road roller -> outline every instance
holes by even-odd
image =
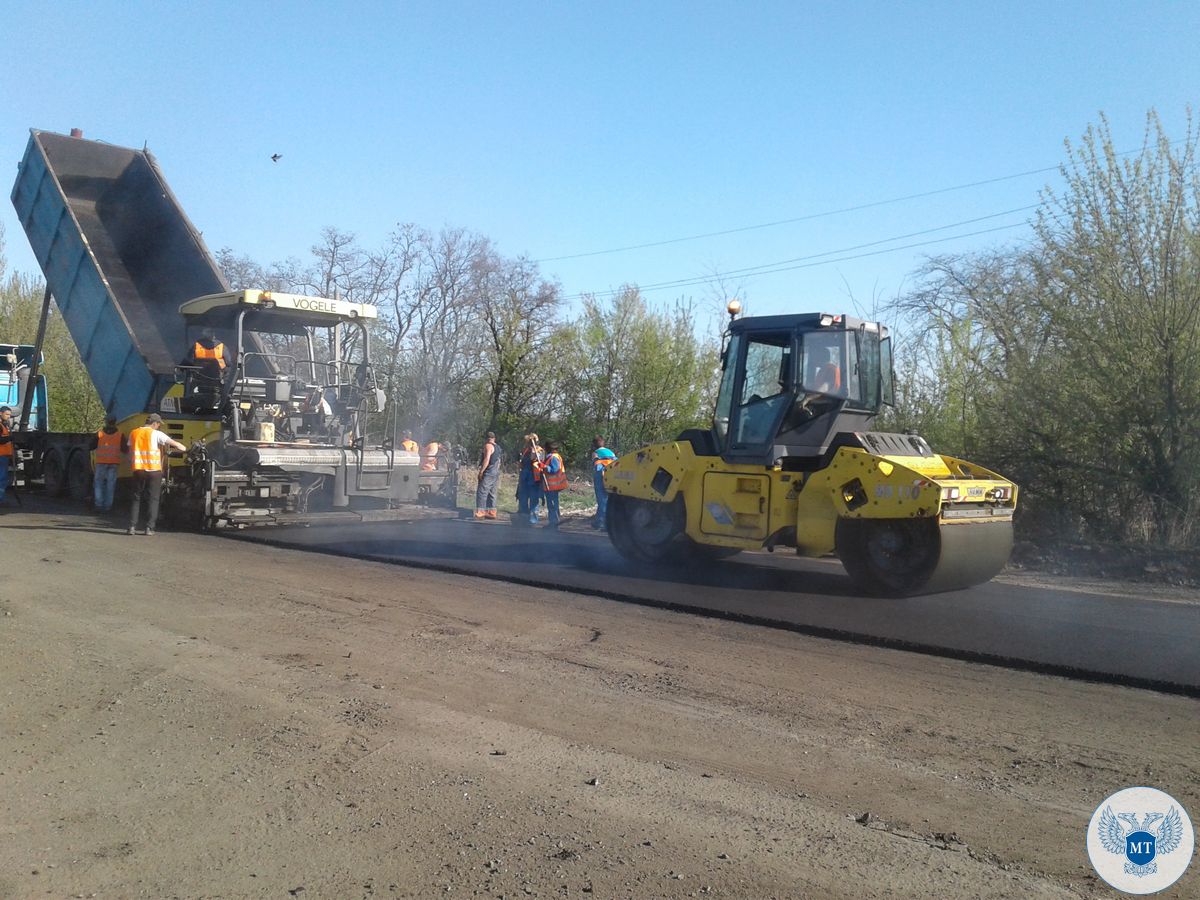
[[[1018,490],[1013,482],[973,462],[934,452],[918,434],[873,431],[871,426],[884,405],[894,405],[893,343],[885,326],[845,315],[814,313],[739,318],[740,303],[731,301],[721,357],[722,373],[711,429],[687,429],[677,439],[628,452],[606,470],[603,480],[609,497],[606,524],[611,541],[624,557],[646,563],[690,563],[724,558],[746,550],[788,548],[805,557],[837,556],[851,579],[866,593],[896,597],[955,590],[986,582],[1004,568],[1013,547],[1012,523]]]

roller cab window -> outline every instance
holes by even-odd
[[[793,334],[789,331],[735,334],[726,350],[725,371],[718,399],[715,426],[718,436],[729,450],[735,452],[761,451],[772,445],[782,419],[795,398],[793,367]]]

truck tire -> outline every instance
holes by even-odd
[[[93,491],[93,477],[88,454],[80,449],[71,454],[67,467],[67,488],[71,499],[78,501],[86,501],[92,497]]]
[[[43,482],[45,494],[50,497],[61,497],[67,488],[67,476],[66,461],[61,450],[55,448],[48,451],[43,459],[42,470]]]

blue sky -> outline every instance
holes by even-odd
[[[793,223],[615,253],[552,259],[787,220],[1049,167],[1063,161],[1063,138],[1076,138],[1105,111],[1120,149],[1140,147],[1147,109],[1156,107],[1172,135],[1183,135],[1186,106],[1200,94],[1200,3],[1004,3],[577,3],[23,2],[0,0],[5,52],[0,57],[0,157],[6,196],[32,126],[132,146],[149,145],[192,220],[214,250],[228,246],[263,263],[307,253],[323,226],[337,226],[375,247],[397,223],[462,226],[489,236],[503,254],[537,259],[568,295],[695,278],[847,248],[1030,206],[1053,172]],[[1016,229],[741,280],[730,278],[752,313],[849,309],[906,289],[923,256],[1022,240],[1028,228]],[[10,269],[37,270],[8,200],[0,206]],[[1027,210],[899,242],[903,244],[1024,222]],[[710,294],[705,284],[649,292],[654,301]]]

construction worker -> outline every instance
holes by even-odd
[[[403,450],[413,453],[419,453],[420,447],[414,439],[412,431],[405,430],[402,434],[401,446]]]
[[[135,535],[140,515],[143,497],[148,495],[148,506],[144,534],[153,536],[157,518],[163,478],[163,467],[162,450],[164,446],[183,452],[187,448],[159,430],[163,420],[159,414],[153,413],[147,417],[146,424],[133,430],[129,436],[129,444],[132,454],[131,463],[133,478],[133,491],[130,524],[127,530],[128,535]]]
[[[129,452],[129,439],[117,430],[116,417],[108,415],[103,429],[99,430],[91,440],[89,449],[95,452],[94,465],[94,503],[96,511],[108,511],[112,509],[117,472],[123,455]]]
[[[229,363],[226,357],[226,352],[224,344],[218,341],[212,328],[204,328],[201,333],[200,338],[196,340],[190,352],[188,364],[199,367],[205,376],[220,381]]]
[[[10,406],[0,406],[0,506],[4,503],[9,479],[10,465],[13,459],[13,447],[11,435],[12,411]]]
[[[485,519],[495,520],[497,516],[496,503],[500,478],[500,470],[502,451],[496,443],[495,433],[488,431],[486,435],[486,441],[480,458],[474,517],[478,520]]]
[[[617,460],[616,454],[606,446],[603,438],[597,435],[593,439],[592,444],[593,448],[592,461],[594,472],[593,486],[597,502],[597,512],[592,522],[592,529],[604,529],[606,519],[607,497],[603,477],[605,470]]]
[[[544,463],[540,466],[548,514],[547,528],[557,529],[560,522],[560,515],[559,494],[567,487],[568,481],[562,456],[558,453],[559,447],[556,442],[549,442],[546,446],[546,455]]]
[[[545,458],[545,452],[540,445],[538,436],[535,432],[525,435],[520,462],[519,478],[517,487],[518,517],[515,521],[519,524],[527,521],[531,525],[536,525],[538,520],[538,509],[543,498],[541,468]]]
[[[441,451],[441,446],[440,442],[433,440],[426,444],[421,453],[421,471],[432,471],[436,469],[438,465],[438,457]]]

